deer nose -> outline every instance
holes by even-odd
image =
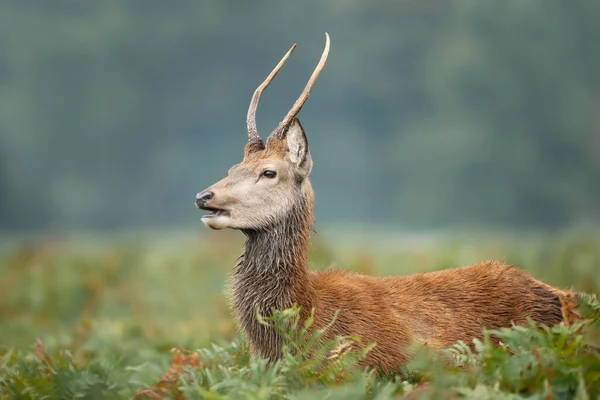
[[[198,207],[203,206],[209,200],[214,197],[214,193],[210,191],[205,191],[198,193],[196,196],[196,204]]]

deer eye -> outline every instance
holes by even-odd
[[[271,170],[265,170],[262,174],[263,176],[271,179],[276,177],[276,172]]]

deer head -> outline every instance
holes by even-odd
[[[294,44],[254,93],[247,114],[248,143],[246,145],[242,162],[231,167],[226,177],[196,195],[196,206],[211,213],[202,217],[203,223],[211,229],[221,229],[260,230],[268,228],[289,213],[298,201],[309,199],[312,204],[312,188],[308,179],[313,165],[305,133],[297,117],[326,62],[330,44],[329,35],[326,33],[326,45],[320,60],[302,93],[285,117],[272,132],[265,143],[258,134],[255,119],[256,111],[261,94],[281,69],[297,45]]]

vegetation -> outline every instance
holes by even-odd
[[[589,293],[600,293],[600,238],[556,233],[570,227],[596,230],[600,221],[600,126],[597,109],[600,102],[600,2],[587,0],[419,1],[220,1],[141,2],[56,0],[51,2],[0,1],[0,346],[0,399],[224,398],[355,399],[421,398],[516,399],[600,399],[600,325],[596,298],[582,295],[583,322],[571,327],[524,327],[487,333],[485,340],[458,344],[439,355],[415,347],[413,361],[389,377],[356,366],[364,353],[351,350],[352,336],[320,346],[296,320],[297,310],[286,310],[267,321],[291,337],[283,361],[273,364],[250,359],[247,344],[238,334],[223,291],[242,244],[238,236],[225,233],[182,236],[176,232],[199,222],[191,198],[240,160],[246,137],[244,121],[251,92],[294,41],[300,46],[260,104],[259,129],[266,134],[292,105],[322,49],[325,30],[332,35],[331,58],[301,116],[316,166],[311,176],[316,192],[318,226],[338,227],[334,235],[318,235],[310,256],[313,269],[342,267],[374,275],[408,274],[470,264],[485,259],[506,259],[552,285]],[[431,237],[362,230],[359,238],[347,228],[348,222],[398,228],[517,228],[521,235]],[[161,227],[161,236],[75,236],[72,232],[140,229]],[[11,235],[71,232],[67,239],[19,239]],[[503,345],[491,347],[488,335],[500,336]],[[525,235],[528,230],[546,229],[542,236]]]
[[[305,326],[296,326],[296,310],[287,310],[263,323],[273,324],[294,339],[305,334],[307,341],[289,341],[283,361],[268,366],[263,360],[250,360],[246,342],[236,332],[223,292],[226,278],[240,248],[240,238],[221,232],[193,238],[121,238],[105,241],[82,237],[66,240],[20,242],[2,249],[0,268],[0,397],[11,399],[104,399],[139,398],[213,399],[232,398],[259,399],[283,398],[298,399],[324,398],[335,399],[442,398],[493,399],[596,399],[600,394],[600,302],[591,296],[581,296],[583,321],[571,327],[559,326],[543,329],[525,327],[486,333],[498,336],[503,344],[494,348],[487,339],[470,343],[459,343],[442,354],[430,354],[416,347],[413,361],[391,376],[378,376],[371,371],[362,371],[355,364],[364,355],[347,345],[357,338],[339,338],[323,347],[314,345],[315,336],[306,336]],[[440,240],[416,243],[398,239],[396,245],[325,242],[318,236],[310,257],[314,269],[337,267],[336,259],[347,268],[377,275],[401,274],[469,264],[485,258],[501,258],[518,265],[550,284],[596,294],[600,288],[600,246],[597,237],[520,238],[512,240],[480,237],[475,241]]]

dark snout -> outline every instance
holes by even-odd
[[[197,207],[201,209],[204,208],[207,202],[214,197],[214,193],[211,191],[204,191],[197,194],[195,202]]]

